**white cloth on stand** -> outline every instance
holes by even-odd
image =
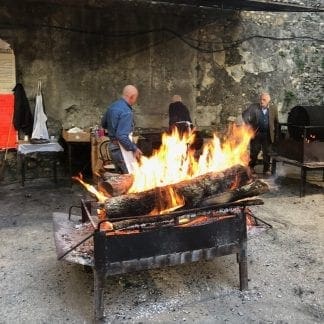
[[[30,143],[24,144],[19,144],[17,149],[18,153],[23,154],[27,154],[41,152],[62,152],[63,150],[62,146],[59,143],[55,142],[55,143],[35,144],[28,144]]]
[[[45,113],[44,113],[42,96],[41,89],[41,83],[39,80],[38,87],[38,91],[36,97],[36,102],[34,114],[34,122],[33,127],[32,138],[37,139],[49,139],[49,136],[46,123],[47,121],[47,117]]]

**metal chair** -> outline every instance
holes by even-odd
[[[112,172],[116,172],[115,166],[112,162],[109,152],[108,148],[108,144],[110,140],[109,139],[101,142],[99,146],[99,158],[102,162],[102,168],[107,171]]]

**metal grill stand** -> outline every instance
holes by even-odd
[[[102,222],[95,224],[91,213],[91,204],[82,202],[82,220],[88,230],[82,231],[82,235],[77,235],[75,222],[72,222],[66,214],[54,213],[54,223],[55,239],[58,255],[68,261],[93,267],[94,279],[94,297],[95,319],[102,319],[104,315],[104,285],[106,276],[181,264],[203,260],[210,260],[216,257],[232,254],[236,254],[239,265],[240,290],[248,290],[247,250],[247,236],[245,207],[237,207],[232,209],[216,210],[211,207],[196,210],[196,216],[207,215],[207,221],[186,226],[177,224],[179,219],[175,216],[175,224],[171,226],[154,225],[153,228],[126,233],[110,234],[100,230]],[[88,244],[93,238],[93,242],[89,252],[76,251],[77,246],[82,247],[84,243]],[[187,217],[185,210],[183,214]],[[65,241],[69,242],[68,247]],[[81,241],[85,242],[80,245]]]

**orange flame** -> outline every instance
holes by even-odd
[[[214,134],[212,141],[203,146],[202,153],[197,161],[194,150],[190,149],[190,145],[194,143],[195,137],[193,132],[182,135],[180,135],[175,127],[170,135],[165,132],[162,136],[162,143],[159,150],[153,152],[151,157],[142,157],[140,162],[134,164],[134,179],[132,187],[129,189],[129,193],[139,192],[159,187],[172,185],[181,181],[193,178],[209,172],[217,172],[238,164],[247,165],[249,160],[248,151],[247,149],[250,141],[254,134],[252,129],[246,125],[241,126],[231,125],[222,141]],[[171,199],[167,199],[168,205],[159,207],[151,213],[164,213],[178,208],[184,205],[184,199],[173,190],[169,192]],[[162,196],[160,200],[164,200]]]
[[[222,143],[220,139],[214,134],[212,141],[204,145],[202,153],[197,161],[195,155],[195,151],[191,150],[190,146],[194,141],[194,134],[191,133],[180,136],[176,128],[171,135],[164,133],[162,137],[162,143],[160,149],[155,151],[151,157],[142,157],[140,163],[134,164],[134,181],[132,186],[129,191],[130,193],[139,192],[162,186],[171,185],[178,182],[196,177],[209,172],[217,172],[233,166],[237,164],[247,165],[249,160],[248,151],[248,144],[253,135],[252,129],[246,125],[240,126],[232,125]]]
[[[307,144],[311,143],[311,142],[316,140],[316,135],[314,134],[310,134],[305,140],[305,141]]]
[[[184,206],[185,202],[184,197],[178,194],[172,186],[168,186],[166,191],[162,192],[157,189],[157,194],[158,196],[156,200],[157,202],[157,206],[152,210],[150,214],[153,215],[172,212],[172,211]]]
[[[189,147],[194,143],[195,137],[193,132],[182,135],[179,134],[177,128],[174,128],[171,134],[164,133],[162,137],[162,143],[159,150],[154,151],[151,157],[142,156],[140,162],[135,162],[133,175],[134,179],[132,187],[127,192],[134,193],[156,188],[157,198],[156,196],[157,205],[151,214],[159,214],[169,212],[181,207],[185,204],[184,198],[176,192],[172,185],[181,181],[190,179],[209,172],[216,172],[224,170],[238,164],[247,165],[249,160],[248,151],[247,149],[250,141],[254,134],[252,129],[246,125],[241,126],[231,125],[222,141],[214,134],[212,140],[204,145],[198,159],[196,156],[196,152]],[[81,177],[72,177],[78,181],[89,191],[96,196],[99,202],[104,202],[109,196],[97,190],[92,186],[84,182]],[[166,187],[165,190],[159,190],[160,187]]]
[[[92,185],[88,184],[87,183],[83,181],[82,176],[80,173],[79,176],[75,176],[71,178],[78,181],[79,181],[88,191],[94,195],[95,195],[99,202],[104,202],[106,201],[108,197],[103,193],[95,189]]]

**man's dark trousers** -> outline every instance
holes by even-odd
[[[249,166],[253,168],[254,168],[257,163],[257,158],[260,151],[262,151],[263,159],[263,171],[264,173],[270,170],[270,158],[269,153],[271,142],[270,136],[269,132],[260,132],[256,134],[256,135],[250,142],[250,161]]]

